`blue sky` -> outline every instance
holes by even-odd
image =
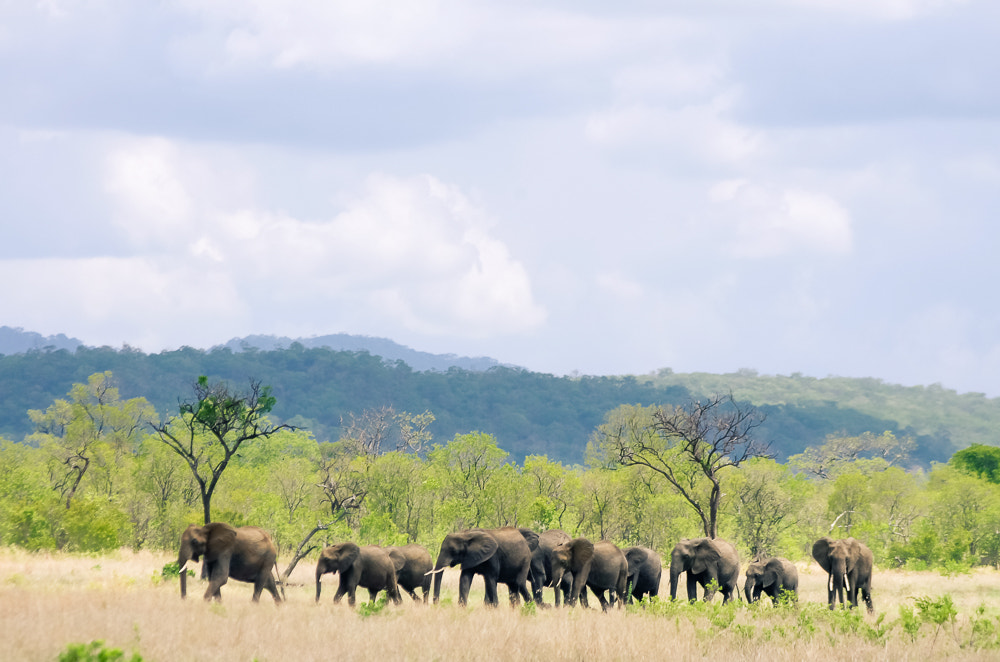
[[[1000,397],[1000,314],[996,303],[1000,149],[1000,4],[973,0],[692,0],[673,2],[539,2],[182,0],[158,2],[49,0],[0,3],[0,279],[0,323],[46,334],[65,333],[90,344],[133,345],[152,352],[186,345],[206,347],[252,333],[307,336],[341,332],[386,337],[424,351],[482,355],[552,373],[615,374],[673,370],[876,377],[896,384],[933,384]]]

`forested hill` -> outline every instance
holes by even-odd
[[[587,440],[606,413],[621,404],[679,404],[705,394],[729,392],[758,406],[768,417],[759,434],[769,440],[779,460],[823,441],[829,434],[893,433],[913,436],[918,442],[915,459],[924,464],[948,458],[955,450],[973,443],[995,444],[1000,422],[1000,400],[973,394],[960,395],[939,387],[904,388],[867,380],[759,376],[745,371],[734,375],[685,375],[662,371],[659,375],[638,377],[559,377],[502,366],[483,371],[418,372],[400,361],[388,362],[364,352],[342,352],[293,344],[287,349],[234,352],[227,348],[206,351],[188,348],[156,354],[106,348],[46,351],[0,356],[0,435],[17,441],[32,431],[27,410],[44,409],[95,372],[112,371],[124,398],[146,396],[161,415],[175,412],[179,400],[191,398],[191,386],[200,374],[229,381],[238,388],[252,378],[272,386],[277,402],[273,416],[310,429],[319,440],[336,440],[342,416],[388,405],[410,413],[432,412],[436,419],[429,431],[442,443],[457,434],[475,430],[494,434],[499,445],[520,461],[528,454],[544,454],[563,463],[582,463]]]

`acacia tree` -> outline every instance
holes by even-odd
[[[730,395],[713,395],[705,401],[695,401],[685,406],[645,408],[625,406],[610,414],[597,433],[598,446],[615,457],[622,466],[644,466],[663,477],[695,511],[702,522],[705,535],[710,538],[717,537],[717,522],[722,496],[722,479],[728,469],[738,467],[751,458],[770,457],[769,445],[755,438],[753,431],[763,423],[764,417],[755,407],[738,402]]]
[[[64,498],[66,510],[70,508],[73,499],[78,493],[85,478],[92,483],[99,480],[101,492],[109,498],[119,490],[116,482],[126,457],[137,453],[140,440],[140,431],[148,421],[156,421],[152,406],[143,398],[121,399],[112,373],[108,371],[91,375],[86,384],[74,384],[67,400],[58,399],[44,411],[32,410],[28,413],[37,430],[29,439],[48,451],[51,459],[50,471],[54,489]]]
[[[211,499],[224,472],[243,444],[272,435],[283,429],[294,430],[294,426],[286,424],[271,424],[266,417],[276,402],[269,387],[251,378],[247,392],[232,391],[226,382],[210,383],[207,377],[201,375],[193,386],[194,400],[180,403],[179,414],[168,419],[162,424],[152,426],[162,442],[186,462],[200,490],[205,524],[211,523]]]

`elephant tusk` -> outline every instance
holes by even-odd
[[[436,574],[444,572],[447,568],[443,567],[442,568],[434,570],[429,571],[425,573],[424,572],[424,576]]]

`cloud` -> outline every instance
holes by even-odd
[[[589,139],[605,148],[635,152],[656,152],[669,157],[671,161],[692,161],[705,164],[735,164],[753,157],[762,147],[763,134],[726,118],[726,111],[731,105],[730,95],[719,95],[707,103],[690,105],[674,108],[637,103],[608,109],[593,114],[587,121],[586,134]]]
[[[300,310],[326,309],[318,316],[334,328],[345,318],[401,324],[417,333],[485,336],[525,332],[545,322],[545,310],[535,302],[527,270],[491,232],[491,220],[481,207],[457,188],[429,175],[405,177],[373,173],[339,213],[325,219],[300,219],[288,213],[249,205],[239,173],[213,171],[213,156],[186,153],[183,148],[162,139],[129,140],[107,158],[106,190],[116,202],[118,223],[127,233],[135,249],[193,274],[204,273],[227,282],[226,297],[236,296],[252,318],[266,318],[277,309],[292,328]],[[213,179],[225,178],[229,183],[216,185]]]
[[[728,249],[735,257],[752,258],[764,258],[801,252],[838,255],[844,255],[852,251],[853,235],[850,214],[835,200],[822,193],[791,188],[781,189],[755,184],[742,179],[719,182],[710,190],[710,198],[716,208],[711,212],[723,227],[727,227],[736,234],[728,241]]]

